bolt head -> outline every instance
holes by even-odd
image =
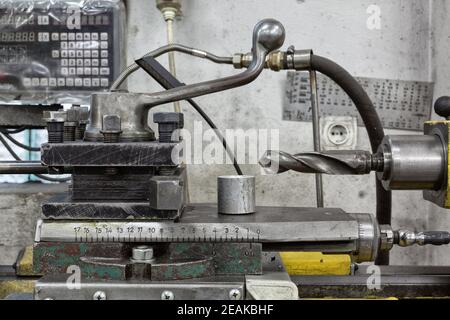
[[[153,117],[153,121],[156,123],[177,123],[181,125],[184,123],[184,118],[183,113],[171,112],[157,112],[159,113],[154,113]]]
[[[67,119],[67,115],[65,111],[44,111],[43,114],[43,120],[46,122],[65,122]]]
[[[104,115],[102,121],[102,133],[120,133],[121,131],[121,120],[120,116],[114,115]]]
[[[138,246],[132,249],[132,259],[137,262],[145,262],[149,261],[153,259],[153,248],[149,246],[141,245],[143,246]]]
[[[229,293],[229,298],[232,300],[240,300],[242,296],[241,291],[238,289],[231,289]]]
[[[93,300],[105,300],[107,299],[106,294],[104,291],[96,291],[93,295]]]
[[[174,295],[172,291],[166,290],[162,292],[161,296],[161,300],[174,300]]]

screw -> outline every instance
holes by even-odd
[[[96,291],[93,295],[93,300],[105,300],[107,299],[106,294],[104,291]]]
[[[175,130],[183,128],[184,124],[184,117],[182,113],[170,112],[158,112],[160,113],[155,113],[153,117],[153,121],[158,124],[159,142],[174,142],[179,141],[179,138],[174,140],[172,136]]]
[[[172,291],[171,291],[166,290],[162,292],[161,296],[161,300],[174,300],[174,295]]]
[[[79,110],[73,107],[65,111],[67,115],[66,121],[64,124],[64,141],[75,141],[76,135],[75,135],[79,117]]]
[[[120,116],[114,115],[105,115],[103,116],[102,125],[102,129],[100,132],[103,134],[105,143],[114,143],[119,142],[120,138],[120,134],[122,133],[121,126],[121,120]]]
[[[143,246],[138,246],[132,249],[132,260],[136,262],[148,262],[152,260],[153,258],[153,248],[149,246],[141,245]]]
[[[67,115],[65,111],[44,111],[43,116],[43,120],[47,123],[48,139],[48,143],[62,143],[64,140],[64,124],[67,118]]]
[[[79,118],[78,125],[76,129],[76,140],[83,140],[86,127],[89,121],[89,108],[87,107],[78,107],[79,109]]]
[[[240,300],[241,298],[241,291],[238,289],[231,289],[229,293],[229,298],[232,300]]]

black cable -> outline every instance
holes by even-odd
[[[1,134],[0,137],[0,141],[5,147],[14,159],[18,161],[23,161],[14,151]],[[53,178],[49,177],[39,174],[33,174],[37,177],[44,180],[54,182],[66,182],[72,179],[70,178]]]
[[[1,131],[4,132],[11,134],[14,134],[22,132],[27,129],[27,127],[23,127],[25,126],[18,128],[14,129],[2,128]]]
[[[311,55],[311,68],[329,77],[341,87],[351,99],[355,105],[363,121],[369,137],[373,153],[376,153],[379,145],[384,137],[384,131],[380,120],[373,104],[365,91],[355,78],[339,65],[329,59],[315,55]],[[376,197],[377,201],[376,216],[379,224],[391,224],[391,218],[392,196],[391,192],[384,189],[380,181],[376,178]],[[389,264],[389,252],[383,253],[377,257],[376,263],[383,265]]]
[[[147,56],[140,59],[136,61],[138,65],[158,82],[164,89],[170,89],[186,85],[182,83],[177,79],[155,59],[151,56]],[[197,103],[193,99],[185,99],[203,118],[214,131],[216,135],[221,141],[224,148],[230,158],[233,162],[233,165],[238,175],[243,175],[242,171],[233,152],[229,148],[225,138],[214,123]]]
[[[0,131],[6,138],[19,147],[24,149],[28,151],[35,152],[40,152],[40,147],[33,147],[23,144],[14,138],[8,133],[7,133],[2,130],[3,131]]]

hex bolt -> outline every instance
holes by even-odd
[[[166,290],[162,292],[161,296],[161,300],[174,300],[174,295],[172,291]]]
[[[143,245],[135,247],[132,250],[132,260],[135,262],[145,262],[143,263],[151,262],[153,258],[153,248],[149,246]]]
[[[103,135],[105,144],[106,143],[116,143],[120,141],[120,136],[122,132],[121,127],[121,120],[120,116],[114,115],[103,115],[102,124],[102,130],[100,131]]]
[[[76,140],[83,140],[87,125],[89,122],[89,108],[87,107],[79,107],[79,118],[78,125],[76,128]]]
[[[64,121],[64,142],[66,142],[75,141],[76,137],[76,130],[78,123],[79,114],[79,110],[76,108],[71,108],[67,110],[66,109],[67,118],[65,123]]]
[[[64,143],[64,124],[66,120],[67,116],[66,111],[44,111],[43,116],[43,120],[47,123],[48,141],[50,143]]]
[[[93,295],[93,300],[105,300],[107,299],[106,294],[104,291],[96,291]]]
[[[238,289],[231,289],[229,293],[229,298],[232,300],[241,300],[241,291]]]
[[[170,112],[158,112],[160,113],[155,113],[153,117],[153,121],[158,124],[159,142],[167,143],[170,142],[175,142],[179,141],[179,138],[175,138],[172,136],[175,130],[183,128],[184,124],[184,117],[182,113]]]

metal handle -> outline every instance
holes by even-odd
[[[275,19],[264,19],[257,23],[253,31],[252,62],[248,69],[241,73],[236,75],[214,80],[199,83],[176,88],[165,91],[152,94],[145,94],[141,96],[141,103],[146,105],[146,107],[151,107],[162,104],[195,97],[220,91],[226,90],[247,84],[254,80],[261,73],[264,68],[266,57],[269,53],[281,47],[284,42],[285,36],[285,31],[283,25]]]

